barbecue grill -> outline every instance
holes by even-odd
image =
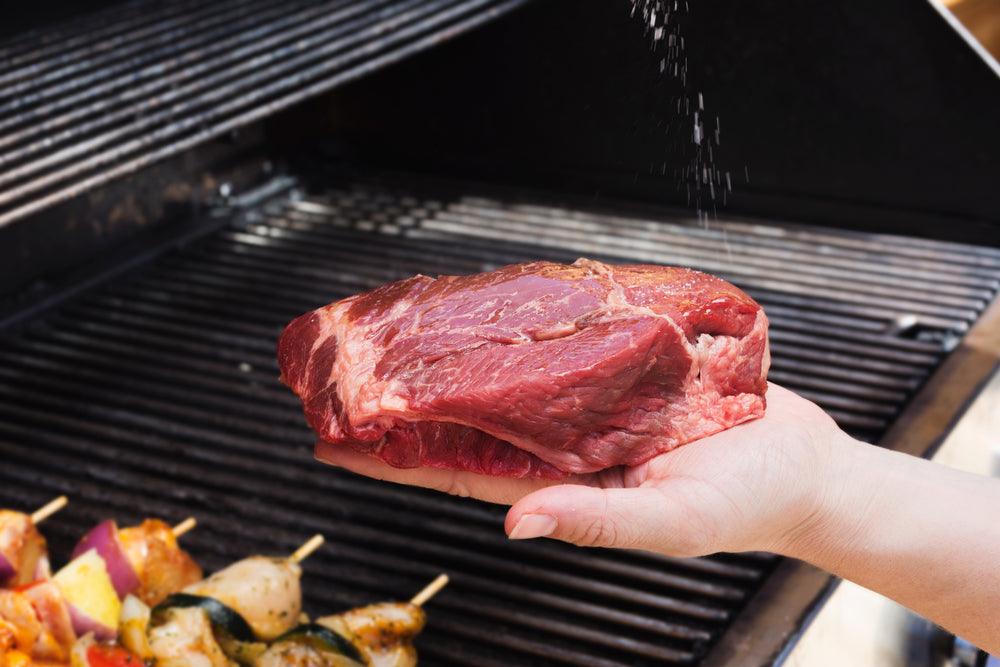
[[[815,400],[855,437],[922,456],[932,452],[1000,359],[1000,196],[994,186],[1000,131],[992,121],[1000,102],[996,63],[969,45],[931,5],[708,2],[666,13],[660,4],[539,0],[224,0],[215,3],[133,1],[64,6],[43,3],[9,26],[0,45],[0,504],[27,510],[65,493],[71,504],[43,526],[58,562],[88,526],[108,517],[128,525],[148,516],[199,521],[182,542],[208,571],[251,553],[286,554],[315,532],[328,542],[303,565],[307,610],[313,614],[412,595],[441,571],[453,581],[428,604],[429,625],[417,641],[423,665],[763,665],[778,662],[834,584],[830,576],[798,562],[758,552],[687,559],[504,538],[503,508],[360,478],[316,463],[299,402],[277,379],[275,340],[291,318],[328,302],[412,274],[465,274],[536,259],[658,263],[696,267],[732,281],[755,297],[770,315],[774,381]]]

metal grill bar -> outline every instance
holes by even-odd
[[[921,305],[950,332],[961,331],[975,318],[977,303],[993,298],[1000,269],[1000,253],[944,244],[940,261],[929,246],[904,240],[899,255],[887,243],[882,261],[868,255],[872,243],[833,233],[814,236],[774,226],[746,239],[740,223],[717,222],[706,228],[670,217],[601,216],[593,212],[511,204],[496,198],[430,195],[360,185],[295,198],[286,194],[240,213],[240,223],[213,233],[101,287],[85,291],[0,345],[0,504],[28,508],[62,492],[73,498],[70,507],[45,525],[58,560],[86,526],[110,515],[129,525],[148,513],[174,521],[193,514],[201,527],[183,539],[209,571],[250,553],[287,553],[312,532],[324,533],[328,544],[304,564],[307,605],[314,615],[381,599],[405,598],[442,570],[454,580],[430,605],[431,623],[419,641],[423,665],[693,665],[714,644],[779,561],[768,554],[723,555],[687,560],[634,552],[583,550],[552,542],[511,543],[502,536],[503,508],[363,479],[315,463],[298,399],[278,383],[274,347],[283,325],[303,311],[370,287],[417,273],[472,273],[508,263],[544,258],[569,262],[583,253],[609,261],[722,261],[763,302],[772,321],[773,378],[815,398],[848,428],[876,439],[946,353],[939,339],[906,338],[892,328],[894,314],[861,307],[840,286],[863,294],[862,275],[879,282],[907,257],[921,256],[927,271],[941,271],[949,303],[938,308],[933,297],[909,294],[903,281],[895,283],[899,303]],[[761,261],[777,261],[787,251],[802,266],[774,279],[758,269]],[[797,283],[816,284],[809,267],[837,285],[820,298],[800,293]],[[932,280],[912,289],[931,289]]]
[[[131,21],[111,18],[111,24],[93,32],[73,35],[81,28],[74,27],[67,41],[55,44],[49,50],[40,50],[23,58],[13,57],[6,61],[6,66],[0,73],[0,82],[7,84],[2,97],[9,102],[0,107],[4,113],[20,106],[27,106],[82,88],[88,88],[105,80],[114,80],[115,76],[129,68],[151,62],[171,51],[169,45],[174,40],[181,40],[181,50],[188,35],[202,31],[233,17],[232,5],[189,5],[172,6],[158,17],[133,17]]]
[[[196,0],[179,0],[161,8],[158,12],[150,12],[146,0],[134,0],[105,8],[60,24],[47,26],[9,37],[0,47],[3,62],[0,72],[16,72],[14,76],[8,76],[5,81],[16,80],[22,76],[28,77],[41,70],[74,60],[93,51],[92,46],[96,44],[112,44],[112,40],[126,38],[132,35],[146,35],[150,25],[171,20],[177,16],[190,14],[201,6]]]
[[[670,244],[669,253],[676,263],[699,267],[760,291],[845,303],[876,318],[890,320],[916,314],[928,326],[965,328],[982,308],[996,286],[966,274],[961,266],[937,264],[933,270],[916,270],[906,279],[907,261],[874,264],[843,257],[831,257],[807,248],[793,252],[762,247],[754,237],[720,230],[704,235],[684,234]],[[518,212],[480,206],[473,208],[459,204],[436,216],[431,224],[421,228],[450,234],[459,233],[496,239],[527,236],[537,229],[545,229],[541,243],[562,248],[575,248],[584,253],[634,257],[641,261],[662,262],[657,242],[661,245],[667,233],[651,233],[641,228],[626,229],[612,237],[598,233],[607,223],[589,219],[564,220],[553,216],[524,218]],[[809,271],[801,270],[806,261],[810,262]]]
[[[49,114],[54,109],[67,109],[70,113],[35,124],[4,138],[4,145],[17,143],[30,136],[38,139],[4,155],[4,162],[17,162],[33,155],[43,148],[42,140],[56,145],[110,126],[113,130],[95,136],[90,142],[100,145],[109,144],[157,124],[170,116],[184,116],[193,107],[228,98],[242,84],[241,77],[289,58],[288,44],[294,40],[306,39],[295,47],[311,58],[320,38],[338,37],[357,29],[377,25],[381,17],[373,12],[388,5],[385,0],[346,6],[306,7],[290,15],[285,7],[264,6],[259,13],[232,23],[233,17],[224,14],[207,23],[197,22],[194,36],[186,25],[164,33],[160,38],[165,44],[158,50],[152,44],[138,43],[135,57],[98,67],[57,86],[44,87],[26,102],[36,103],[54,96],[56,103],[10,119],[19,123]],[[12,182],[60,161],[67,156],[57,153],[37,158],[13,173],[5,173],[3,183]],[[74,125],[62,133],[52,136],[50,130],[88,116],[91,121]],[[85,146],[71,144],[66,152],[84,153]],[[147,83],[121,90],[129,80]],[[120,89],[122,93],[114,100],[102,96]],[[117,121],[130,119],[142,113],[136,122],[120,125]],[[83,89],[78,95],[64,95],[76,88]],[[336,29],[334,34],[325,34],[322,29]],[[217,24],[222,24],[217,30],[204,30]],[[17,99],[18,107],[26,101]],[[123,101],[131,103],[122,108]]]
[[[29,95],[0,107],[0,113],[23,110],[0,120],[0,129],[7,131],[0,146],[7,147],[22,144],[21,149],[2,156],[6,163],[40,150],[38,143],[48,137],[52,144],[64,143],[76,136],[145,110],[160,107],[163,102],[182,97],[169,83],[182,83],[215,67],[232,63],[237,60],[226,51],[240,47],[247,54],[247,42],[268,37],[268,32],[284,28],[296,21],[305,21],[322,14],[321,8],[285,15],[286,8],[265,6],[247,17],[183,15],[196,20],[189,26],[181,26],[163,35],[161,49],[151,44],[138,44],[143,48],[121,63],[94,63],[98,68],[56,85],[40,86],[44,81],[32,78],[24,83],[36,89]],[[67,126],[71,127],[56,136],[50,133]],[[206,56],[221,58],[221,62],[206,61]],[[148,99],[160,95],[169,95],[169,99]],[[91,117],[90,124],[74,124]],[[22,129],[15,131],[9,129],[16,126]],[[286,20],[275,20],[286,15]]]
[[[0,226],[262,118],[270,114],[478,26],[520,6],[525,0],[301,0],[288,4],[270,0],[227,2],[177,12],[176,5],[142,4],[150,20],[128,14],[122,25],[87,38],[70,33],[65,50],[54,46],[16,56],[0,78],[7,81],[0,95]]]
[[[949,341],[966,329],[997,290],[998,253],[976,247],[940,244],[940,256],[923,240],[904,240],[895,254],[888,238],[781,228],[767,229],[741,222],[704,224],[683,218],[666,221],[532,206],[466,196],[446,205],[436,202],[408,205],[382,192],[336,192],[292,204],[293,210],[269,217],[260,224],[224,236],[252,252],[266,242],[268,256],[291,263],[292,258],[327,251],[332,266],[366,250],[342,235],[349,229],[381,230],[396,262],[407,268],[407,244],[416,239],[435,244],[445,255],[441,272],[456,271],[462,260],[447,255],[447,244],[459,239],[483,252],[512,239],[528,238],[566,260],[578,255],[691,266],[723,276],[751,292],[765,307],[771,319],[775,353],[771,377],[821,404],[852,434],[870,441],[883,431],[941,357]],[[938,275],[940,280],[893,280],[915,260],[927,276]],[[386,281],[383,273],[356,284],[359,290]],[[927,339],[908,337],[928,329],[934,334]],[[518,260],[509,255],[489,264],[496,265]],[[909,332],[898,325],[909,320]]]

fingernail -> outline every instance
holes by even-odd
[[[314,449],[313,455],[316,460],[323,463],[333,463],[333,460],[329,456],[330,447],[321,441],[322,442],[317,443]]]
[[[520,518],[511,531],[509,535],[509,539],[528,539],[548,536],[555,532],[558,524],[556,519],[550,515],[538,514],[525,514]]]

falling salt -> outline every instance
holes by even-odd
[[[642,21],[652,51],[658,58],[658,68],[661,75],[672,79],[679,84],[681,91],[676,98],[676,111],[678,118],[690,123],[690,154],[687,165],[674,169],[674,180],[679,190],[685,192],[689,206],[694,206],[699,220],[707,220],[709,212],[714,216],[720,199],[717,195],[717,190],[721,192],[723,206],[728,200],[727,193],[733,192],[733,179],[730,171],[719,169],[715,163],[717,150],[721,145],[721,123],[719,117],[708,112],[708,103],[704,91],[690,91],[685,39],[680,30],[684,17],[691,12],[687,0],[631,0],[630,15]],[[744,175],[749,183],[749,169],[744,166]],[[661,172],[667,170],[664,162]]]

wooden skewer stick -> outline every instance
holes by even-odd
[[[410,600],[411,604],[421,606],[440,591],[449,582],[449,578],[447,574],[441,574]]]
[[[48,503],[31,514],[32,523],[38,524],[57,512],[67,505],[68,501],[67,496],[59,496]]]
[[[323,536],[320,534],[316,534],[294,552],[288,559],[293,562],[299,563],[309,556],[323,544],[324,540]]]
[[[196,526],[197,522],[194,517],[188,517],[188,518],[174,526],[172,529],[172,533],[175,538],[179,537],[188,532]]]

